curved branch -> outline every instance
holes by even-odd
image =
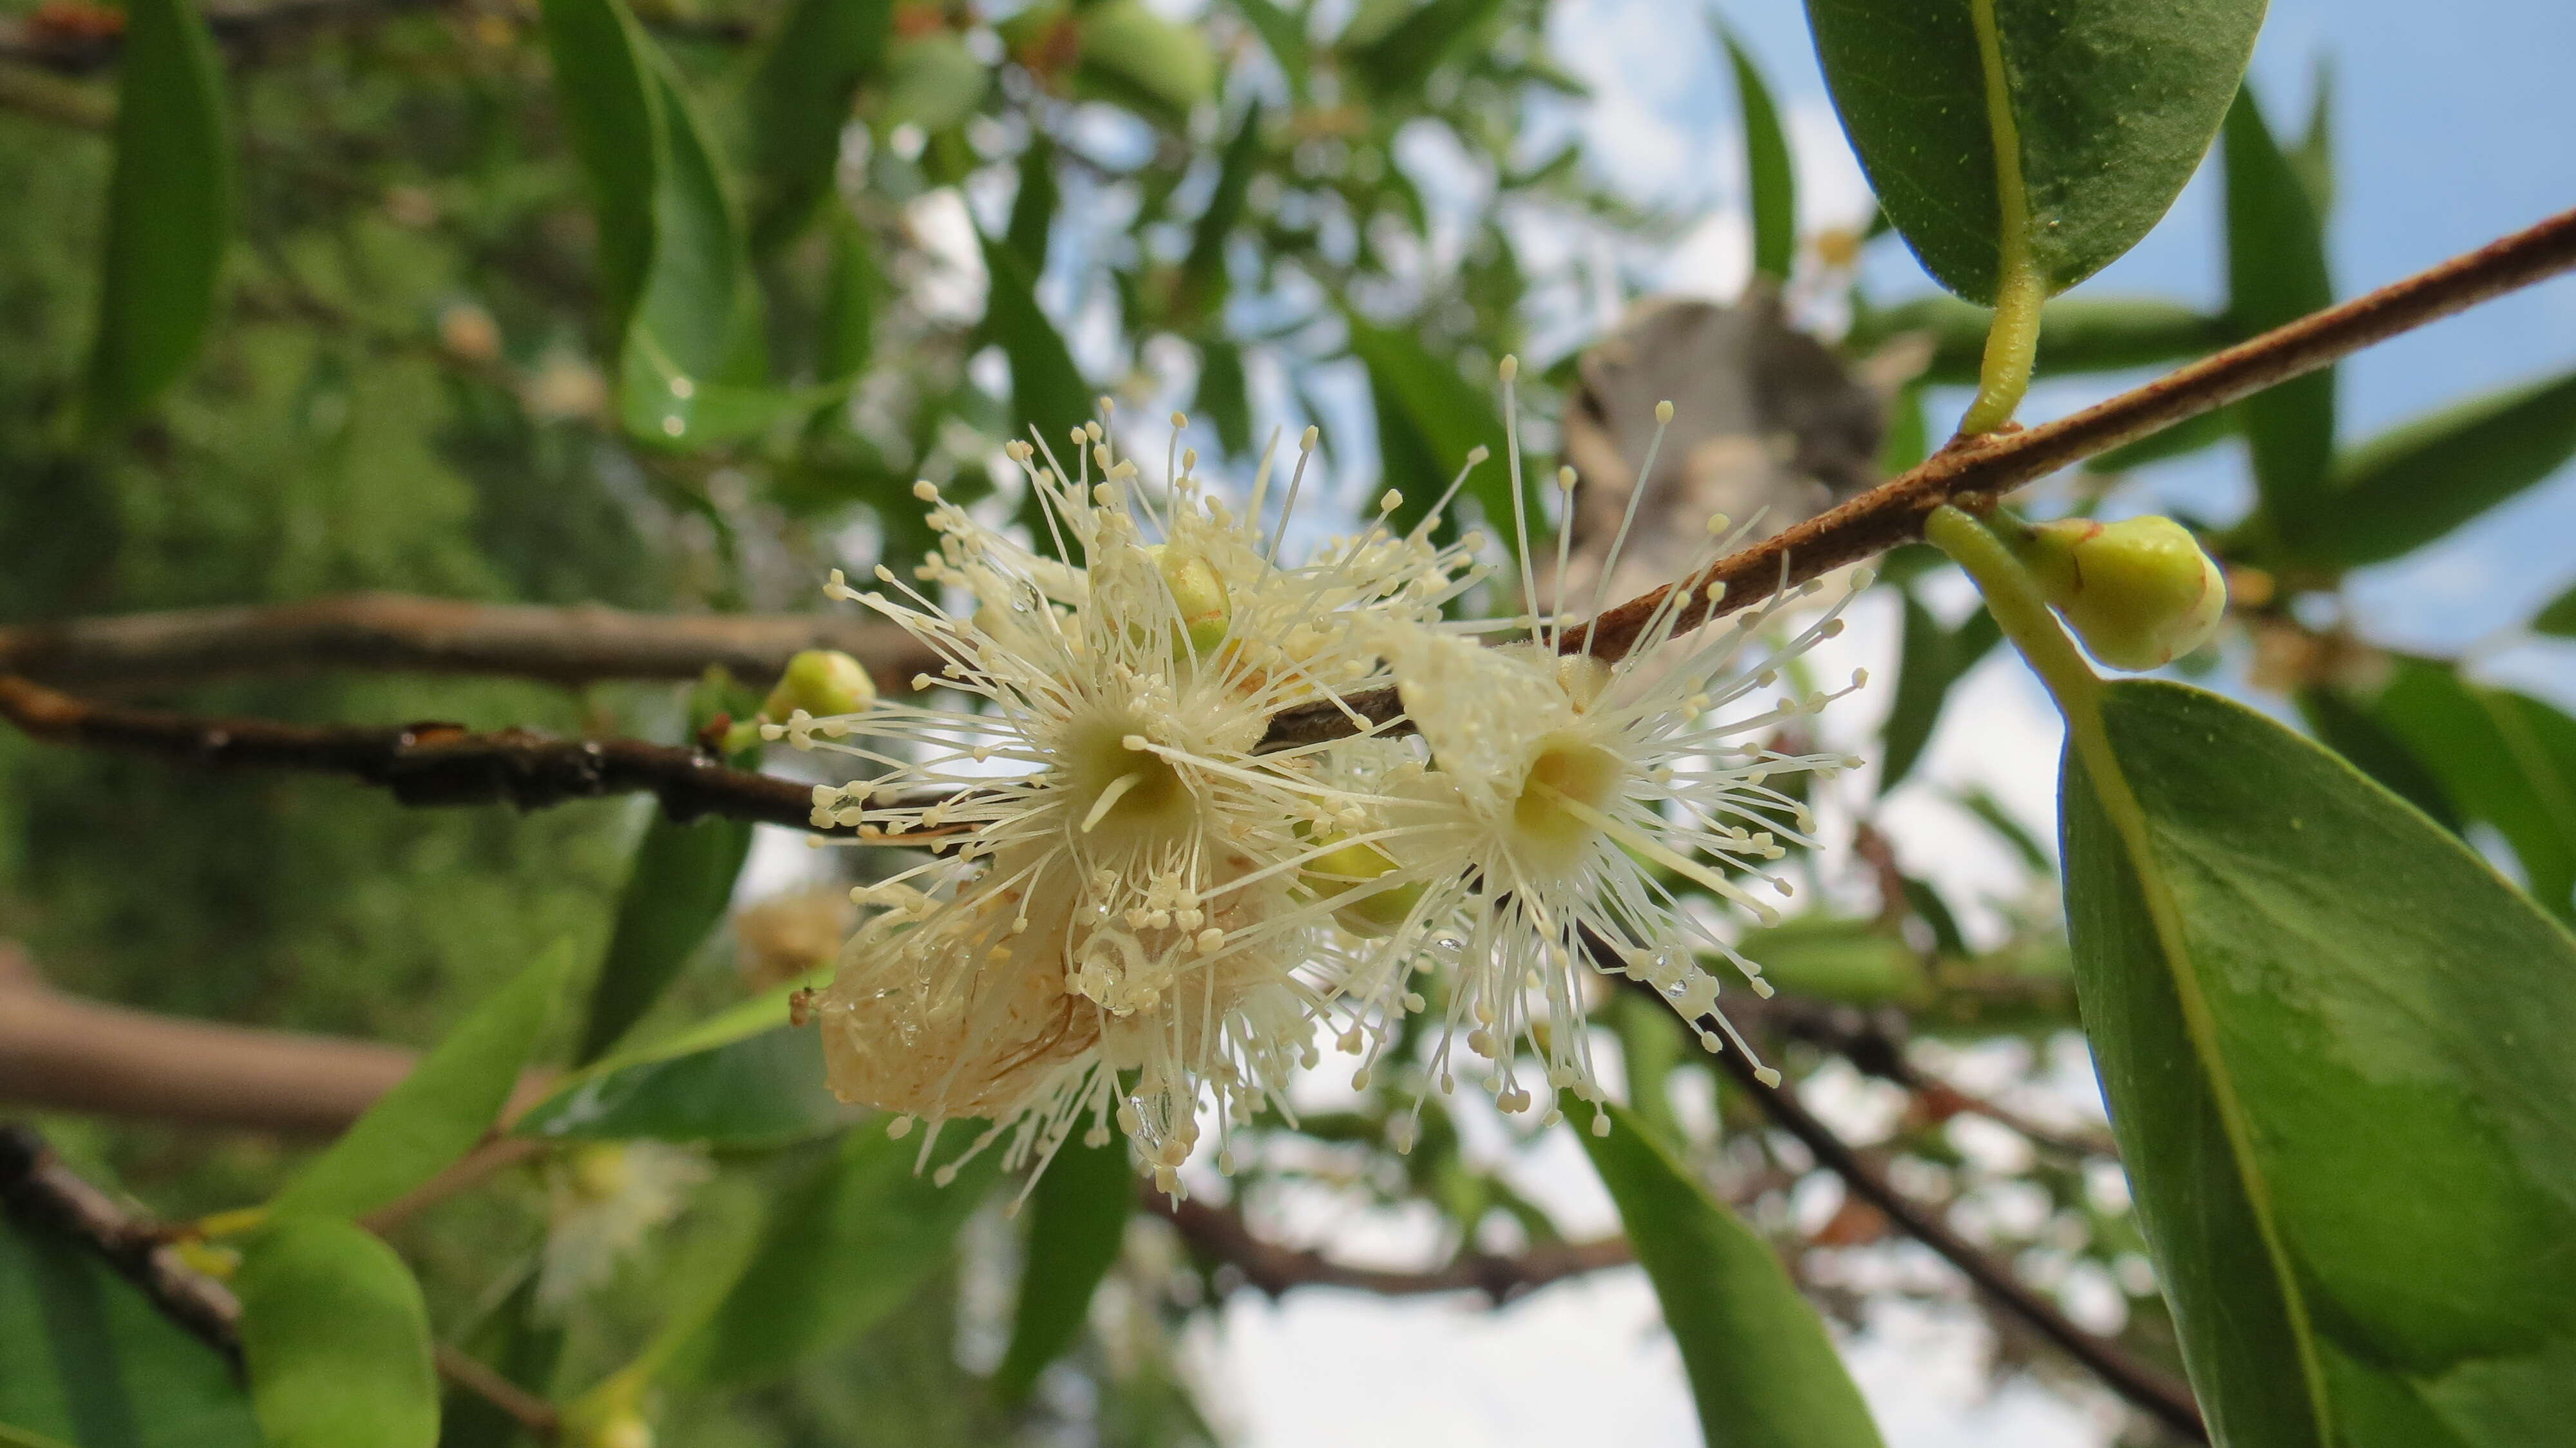
[[[1254,1232],[1235,1205],[1217,1206],[1190,1199],[1175,1200],[1148,1189],[1139,1193],[1143,1207],[1171,1224],[1196,1250],[1241,1272],[1246,1282],[1274,1299],[1298,1287],[1330,1286],[1394,1297],[1480,1291],[1496,1306],[1564,1278],[1633,1263],[1633,1254],[1625,1238],[1538,1245],[1510,1257],[1463,1251],[1446,1266],[1422,1270],[1376,1269],[1338,1263],[1316,1250],[1273,1243]]]
[[[915,674],[940,667],[940,658],[893,624],[831,615],[647,614],[596,606],[550,607],[488,604],[372,591],[274,606],[163,611],[0,627],[0,671],[73,686],[184,684],[242,675],[351,669],[515,676],[570,686],[612,679],[696,679],[710,667],[723,667],[754,687],[767,684],[800,650],[837,649],[862,659],[887,693],[907,691]]]

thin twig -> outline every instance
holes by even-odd
[[[1246,1282],[1274,1300],[1293,1288],[1316,1286],[1338,1287],[1392,1297],[1478,1291],[1497,1306],[1564,1278],[1632,1263],[1635,1257],[1624,1237],[1583,1242],[1535,1245],[1516,1255],[1493,1255],[1464,1249],[1444,1266],[1425,1270],[1375,1269],[1336,1262],[1319,1251],[1271,1242],[1254,1232],[1235,1205],[1213,1205],[1193,1199],[1174,1200],[1157,1191],[1140,1191],[1143,1206],[1169,1223],[1198,1251],[1239,1271]]]
[[[522,1428],[542,1441],[553,1441],[561,1431],[561,1416],[554,1405],[524,1389],[493,1368],[443,1341],[435,1345],[435,1365],[441,1378],[480,1397],[520,1424]]]
[[[860,658],[888,693],[908,690],[915,675],[941,666],[940,657],[888,622],[834,615],[646,614],[596,606],[552,607],[490,604],[388,593],[357,593],[274,606],[163,611],[0,627],[0,670],[61,685],[122,686],[185,684],[244,675],[345,669],[513,676],[573,686],[613,679],[695,679],[711,667],[725,668],[746,684],[764,688],[800,650],[837,649]]]

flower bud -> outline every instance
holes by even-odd
[[[1177,607],[1184,635],[1194,656],[1209,657],[1225,640],[1231,621],[1230,599],[1223,579],[1208,560],[1194,552],[1155,545],[1156,563]]]
[[[2227,592],[2222,571],[2183,526],[2168,518],[2150,515],[2108,524],[2074,518],[2032,527],[2015,542],[2015,549],[2044,592],[2094,656],[2113,668],[2136,671],[2158,668],[2200,647],[2212,637],[2224,612]]]
[[[623,1143],[604,1142],[585,1145],[572,1152],[569,1162],[569,1179],[578,1196],[590,1201],[602,1201],[615,1197],[629,1185],[632,1175]]]
[[[1354,898],[1334,911],[1335,920],[1351,933],[1364,938],[1383,938],[1399,930],[1425,892],[1422,881],[1377,888],[1374,883],[1399,867],[1397,860],[1373,843],[1345,843],[1314,858],[1303,867],[1302,878],[1308,886],[1327,899],[1349,894]],[[1319,842],[1328,846],[1341,837],[1332,835]]]
[[[876,703],[877,693],[867,670],[850,655],[836,650],[807,650],[794,655],[761,710],[771,720],[787,720],[798,708],[819,719],[862,712]]]

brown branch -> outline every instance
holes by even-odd
[[[482,1398],[516,1421],[527,1432],[542,1441],[553,1441],[562,1429],[561,1415],[553,1404],[525,1390],[497,1370],[445,1342],[435,1344],[435,1365],[441,1378]]]
[[[1925,518],[1944,503],[1979,507],[2071,463],[2098,455],[2514,289],[2576,266],[2576,209],[2415,275],[2255,337],[2068,417],[2036,427],[1956,439],[1915,470],[1679,581],[1633,599],[1568,632],[1562,647],[1614,659],[1630,651],[1661,603],[1678,587],[1690,600],[1678,610],[1677,632],[1767,598],[1784,579],[1792,586],[1919,538]],[[1703,595],[1711,584],[1723,585],[1722,598],[1713,607]]]
[[[748,684],[765,687],[800,650],[839,649],[865,661],[885,692],[907,691],[915,674],[939,668],[941,659],[891,623],[831,615],[655,615],[594,606],[561,608],[488,604],[386,593],[358,593],[276,606],[165,611],[0,627],[0,671],[63,685],[165,685],[244,675],[349,669],[516,676],[573,686],[610,679],[692,679],[721,666]]]
[[[38,1133],[15,1123],[0,1124],[0,1207],[23,1220],[72,1239],[142,1291],[162,1313],[223,1355],[238,1374],[242,1361],[237,1329],[239,1303],[224,1286],[184,1266],[162,1229],[132,1213],[61,1163]]]
[[[1633,1263],[1634,1257],[1624,1237],[1576,1243],[1536,1245],[1518,1254],[1504,1256],[1464,1250],[1442,1267],[1423,1270],[1374,1269],[1338,1263],[1318,1251],[1271,1242],[1253,1231],[1236,1206],[1174,1199],[1150,1190],[1139,1194],[1144,1207],[1171,1224],[1196,1250],[1239,1271],[1246,1282],[1274,1300],[1293,1288],[1316,1286],[1338,1287],[1392,1297],[1478,1291],[1497,1306],[1563,1278]]]
[[[1713,1058],[1777,1125],[1801,1142],[1820,1164],[1841,1178],[1849,1190],[1954,1266],[2002,1309],[2081,1363],[2126,1400],[2193,1442],[2210,1441],[2189,1387],[2133,1357],[2117,1344],[2081,1329],[2012,1276],[2010,1271],[1954,1232],[1935,1215],[1899,1191],[1784,1089],[1763,1083],[1746,1055],[1730,1047]],[[1700,1023],[1705,1031],[1719,1028],[1713,1017]]]

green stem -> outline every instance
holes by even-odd
[[[2220,1047],[2216,1020],[2191,960],[2180,907],[2154,851],[2149,821],[2122,768],[2108,734],[2102,704],[2105,688],[2045,603],[2034,577],[1987,525],[1947,504],[1928,515],[1924,536],[1958,563],[1976,583],[1992,616],[2049,690],[2066,724],[2067,738],[2133,870],[2184,1020],[2278,1284],[2301,1359],[2299,1365],[2321,1435],[2330,1441],[2332,1417],[2306,1303],[2276,1223],[2268,1186],[2257,1166],[2249,1120]]]
[[[1998,210],[1998,265],[1995,310],[1981,367],[1979,392],[1958,428],[1963,437],[1987,433],[2009,422],[2027,390],[2033,367],[2046,285],[2031,259],[2029,207],[2023,181],[2017,124],[2012,114],[1993,0],[1971,0],[1971,16],[1979,47],[1990,133],[1995,155]]]

